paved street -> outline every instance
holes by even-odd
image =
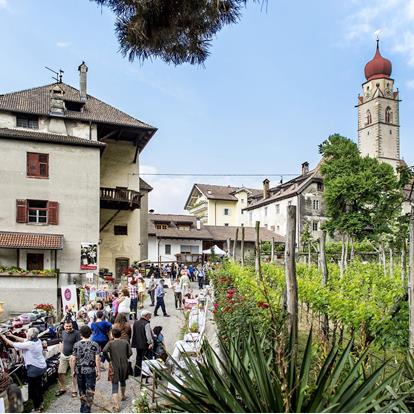
[[[156,326],[162,326],[167,350],[171,354],[175,343],[178,339],[183,322],[183,316],[182,311],[176,311],[174,305],[174,296],[171,289],[166,289],[165,303],[167,311],[171,316],[168,318],[161,316],[151,318],[151,325],[153,329]],[[93,408],[93,412],[111,411],[111,384],[107,379],[107,371],[105,371],[97,384],[95,399],[95,403]],[[57,412],[62,413],[79,412],[80,405],[79,398],[71,398],[70,391],[64,395],[57,398],[49,407],[47,412]],[[121,412],[131,412],[131,402],[135,393],[138,393],[138,383],[131,377],[127,382],[127,392],[128,400],[121,403]],[[150,300],[148,296],[145,308],[153,312],[154,308],[150,306]],[[162,315],[161,308],[157,314]],[[134,354],[132,358],[133,364],[135,360]]]

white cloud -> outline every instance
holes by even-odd
[[[352,1],[353,9],[351,13],[345,20],[345,39],[349,42],[364,41],[375,38],[377,33],[379,32],[380,39],[384,39],[393,51],[401,54],[406,58],[409,65],[414,66],[414,0],[365,0],[363,1]]]
[[[60,48],[65,48],[70,46],[71,42],[68,42],[60,41],[56,43],[56,46]]]

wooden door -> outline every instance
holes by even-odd
[[[43,270],[44,268],[44,254],[32,253],[27,253],[27,270],[31,271],[34,270]]]
[[[116,280],[118,281],[120,280],[122,275],[124,272],[129,266],[129,258],[117,258],[116,261]]]

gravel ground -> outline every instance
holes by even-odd
[[[165,301],[167,313],[171,316],[169,318],[161,316],[155,317],[153,316],[151,320],[151,327],[153,328],[158,325],[163,327],[163,332],[168,353],[172,353],[175,343],[179,338],[184,319],[182,311],[176,310],[174,306],[174,295],[171,289],[166,289]],[[111,412],[111,384],[107,379],[107,371],[102,372],[101,378],[97,383],[93,409],[92,412]],[[80,403],[79,398],[71,398],[70,392],[67,393],[55,399],[48,408],[47,412],[62,413],[80,412]],[[121,412],[131,412],[131,402],[135,394],[139,393],[139,384],[134,378],[130,378],[127,382],[127,390],[126,395],[129,397],[127,401],[121,403]],[[145,309],[153,312],[154,308],[150,306],[150,300],[148,296],[145,305]],[[133,355],[131,359],[134,364],[135,356]],[[162,315],[161,308],[157,314]],[[70,389],[68,384],[68,390]]]

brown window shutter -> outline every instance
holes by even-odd
[[[40,174],[39,158],[39,154],[35,153],[27,153],[27,176],[39,176]]]
[[[28,214],[27,209],[27,200],[16,200],[16,222],[21,223],[27,223]]]
[[[48,224],[55,225],[59,224],[58,223],[58,207],[59,203],[54,201],[48,201]]]

